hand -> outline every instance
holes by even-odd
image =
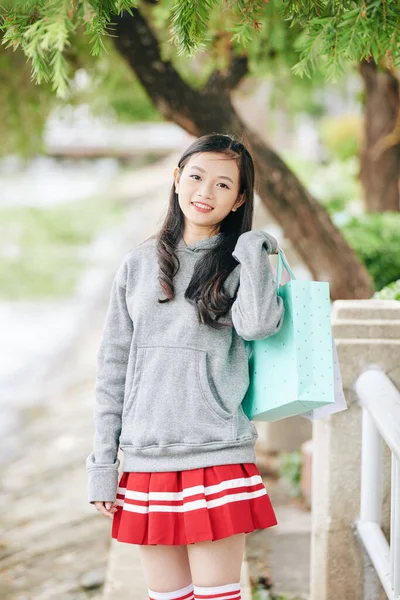
[[[114,514],[117,510],[117,506],[116,502],[111,502],[95,501],[94,504],[98,512],[112,519],[114,515]]]

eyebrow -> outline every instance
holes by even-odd
[[[234,184],[233,180],[229,177],[225,176],[219,176],[219,178],[226,179],[230,181],[231,181],[232,184]],[[191,166],[192,169],[197,169],[203,172],[204,174],[205,170],[198,166]]]

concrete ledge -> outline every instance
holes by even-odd
[[[394,319],[390,320],[382,319],[374,319],[360,319],[356,321],[352,319],[335,319],[335,337],[343,339],[351,338],[386,339],[400,339],[400,319]]]
[[[396,386],[400,388],[400,340],[393,336],[393,330],[398,327],[400,316],[400,301],[372,300],[342,300],[334,302],[332,311],[333,331],[336,341],[344,389],[349,409],[314,422],[313,427],[312,521],[310,582],[311,600],[349,599],[354,600],[382,600],[387,597],[368,559],[356,532],[356,525],[360,511],[360,483],[362,444],[362,413],[354,387],[355,382],[363,371],[376,366],[383,370]],[[383,445],[383,451],[381,481],[376,484],[382,486],[382,513],[381,524],[384,534],[388,537],[390,531],[391,457],[387,445]],[[341,324],[345,318],[348,322],[347,331],[341,336]],[[357,332],[357,336],[351,337],[351,331]],[[378,329],[380,337],[375,337]]]
[[[378,319],[382,320],[400,319],[400,302],[395,300],[365,299],[361,299],[359,300],[336,300],[333,304],[332,319],[353,319],[357,321],[360,319]]]

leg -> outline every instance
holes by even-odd
[[[201,594],[210,598],[217,596],[217,591],[212,596],[211,589],[217,586],[227,586],[230,584],[238,589],[240,580],[241,568],[245,544],[245,532],[214,541],[207,541],[187,545],[189,562],[194,585],[195,597],[196,599],[196,587],[202,587]],[[210,587],[210,593],[204,593],[204,587]],[[226,592],[222,588],[219,593]],[[241,596],[234,595],[235,599]]]
[[[180,546],[158,545],[140,545],[140,556],[146,582],[150,591],[158,592],[175,592],[191,584],[191,578],[190,567],[188,559],[187,548],[185,545]],[[190,600],[190,596],[186,599]]]

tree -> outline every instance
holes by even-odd
[[[51,81],[55,91],[62,96],[66,94],[68,75],[74,61],[74,42],[83,26],[91,36],[92,53],[96,56],[102,52],[104,35],[111,34],[116,47],[131,67],[154,103],[165,118],[173,120],[195,136],[214,130],[231,132],[245,140],[255,155],[258,180],[257,190],[268,209],[282,226],[286,236],[290,238],[315,278],[330,279],[333,298],[371,297],[372,288],[369,276],[319,203],[310,195],[277,155],[241,122],[231,103],[230,94],[256,64],[259,59],[267,61],[273,51],[265,35],[257,35],[268,28],[274,18],[276,27],[282,26],[283,21],[276,22],[278,2],[246,1],[228,2],[222,17],[217,11],[221,3],[203,0],[193,3],[178,1],[172,6],[158,6],[156,2],[141,2],[140,8],[131,8],[132,2],[87,2],[78,0],[60,3],[49,0],[41,2],[17,2],[7,9],[3,26],[5,43],[23,50],[31,61],[34,78],[39,81]],[[191,57],[200,48],[206,49],[215,62],[206,82],[198,90],[182,79],[174,65],[182,55]],[[285,28],[285,36],[301,38],[305,30],[299,16],[309,15],[308,25],[316,26],[309,4],[318,7],[321,20],[332,18],[321,10],[327,5],[339,7],[337,2],[287,2],[283,7],[285,15],[292,19],[292,28]],[[332,29],[327,24],[319,33],[318,57],[325,63],[329,77],[347,58],[345,52],[332,54]],[[171,19],[173,40],[178,52],[168,57],[169,48],[162,46],[149,24],[161,23],[165,32]],[[373,43],[366,34],[354,49],[348,38],[346,48],[353,60],[369,58]],[[316,64],[316,50],[305,34],[305,46],[296,69],[305,71]],[[344,10],[336,9],[341,19],[336,24],[336,39],[340,38],[338,31],[349,16],[352,3],[342,2]],[[385,46],[392,50],[393,65],[398,62],[398,33],[392,32],[393,43]],[[385,43],[383,34],[378,46],[381,50]],[[226,33],[222,30],[223,20],[227,23]],[[391,24],[393,15],[386,12]],[[214,33],[210,39],[205,38],[209,32]],[[158,26],[159,39],[163,37]],[[387,7],[396,3],[386,2]]]
[[[384,210],[399,211],[400,137],[400,109],[399,82],[394,72],[389,69],[379,68],[372,58],[369,62],[363,58],[360,67],[360,72],[364,82],[365,96],[364,142],[361,155],[361,167],[360,174],[365,192],[365,202],[369,212],[380,212]]]

